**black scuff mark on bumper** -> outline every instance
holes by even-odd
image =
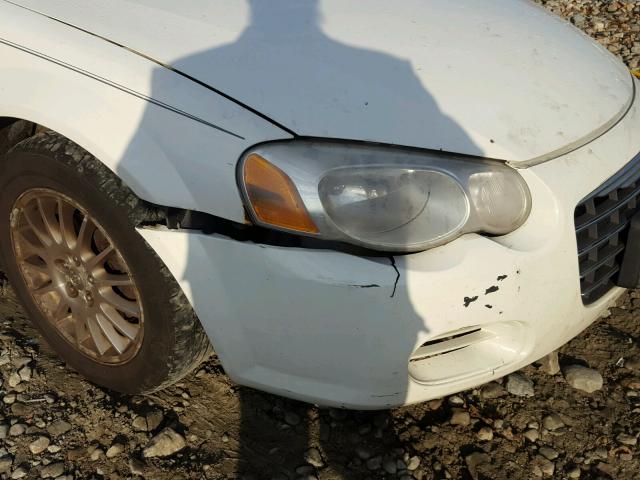
[[[499,287],[495,285],[490,287],[485,290],[485,295],[487,295],[498,291],[499,289]]]
[[[389,258],[391,265],[395,271],[396,273],[396,278],[394,283],[393,290],[390,296],[390,299],[394,297],[396,292],[398,283],[400,279],[400,273],[396,265],[395,257],[391,256]]]
[[[497,281],[503,281],[507,279],[508,277],[508,275],[504,274],[506,275],[501,275],[497,277]]]
[[[470,304],[478,300],[479,297],[478,296],[474,296],[472,297],[464,297],[464,307],[467,308],[468,308]]]
[[[349,287],[358,288],[364,288],[362,289],[371,288],[378,288],[381,286],[377,284],[369,284],[365,285],[355,284],[350,284]]]

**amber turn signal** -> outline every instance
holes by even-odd
[[[295,186],[289,177],[281,170],[256,153],[250,155],[245,159],[243,167],[243,176],[245,189],[252,208],[258,220],[263,223],[287,229],[314,234],[318,233],[318,229],[311,218]]]

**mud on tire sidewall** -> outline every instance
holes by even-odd
[[[125,393],[141,393],[155,390],[167,382],[170,375],[176,341],[170,302],[171,292],[164,275],[158,273],[165,268],[128,219],[127,212],[116,209],[98,188],[77,172],[53,158],[38,153],[16,152],[0,169],[0,252],[1,264],[31,319],[50,345],[70,366],[95,383]],[[124,365],[109,366],[93,361],[72,347],[43,315],[32,299],[13,254],[10,232],[10,212],[17,198],[26,190],[39,187],[53,189],[73,198],[89,212],[105,229],[130,267],[142,300],[144,315],[144,335],[142,344],[136,356]]]

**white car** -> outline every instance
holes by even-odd
[[[234,382],[310,402],[346,408],[384,408],[441,397],[501,377],[553,351],[584,329],[627,288],[638,285],[640,261],[640,107],[637,82],[621,62],[569,24],[525,0],[367,0],[181,0],[0,0],[0,252],[3,268],[34,323],[67,363],[96,383],[127,393],[156,391],[185,375],[213,350]]]

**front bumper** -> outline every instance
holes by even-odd
[[[521,171],[532,192],[533,210],[525,225],[510,235],[494,238],[469,234],[434,250],[393,258],[363,258],[334,251],[297,249],[238,242],[221,236],[141,228],[140,233],[170,268],[199,316],[229,376],[238,383],[314,403],[349,408],[385,408],[431,399],[476,386],[521,368],[562,345],[599,317],[600,313],[624,291],[617,287],[590,306],[584,306],[581,298],[573,214],[576,204],[640,152],[640,104],[637,100],[625,118],[608,133],[580,149],[548,162]],[[417,348],[435,338],[444,338],[416,361],[408,361]],[[476,331],[471,336],[450,338],[459,329]],[[460,338],[476,339],[460,349]]]

